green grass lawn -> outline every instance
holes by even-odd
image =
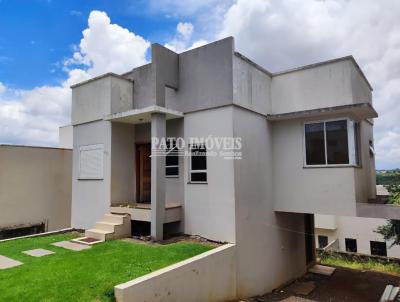
[[[190,242],[181,242],[165,245],[149,245],[118,240],[103,243],[95,245],[90,249],[77,252],[53,246],[50,243],[71,239],[77,236],[76,234],[60,234],[48,236],[21,239],[0,243],[0,254],[22,262],[21,266],[8,269],[0,270],[0,301],[114,301],[113,286],[128,281],[161,268],[212,249],[212,246]],[[37,258],[23,254],[22,251],[36,248],[44,248],[56,252],[55,254]]]
[[[366,270],[393,274],[400,275],[400,265],[396,263],[386,262],[370,258],[369,260],[363,259],[351,258],[338,255],[327,254],[321,255],[321,259],[320,263],[324,265],[328,265],[360,270]]]

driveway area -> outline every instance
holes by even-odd
[[[270,294],[241,301],[252,302],[292,301],[295,302],[305,301],[330,302],[341,302],[345,301],[358,302],[377,302],[382,294],[386,285],[390,284],[398,286],[400,283],[400,276],[396,276],[388,274],[366,271],[361,271],[342,268],[337,268],[332,276],[323,276],[309,273],[296,282],[314,282],[316,287],[310,294],[306,295],[297,294],[289,290],[293,287],[288,286],[279,291]]]

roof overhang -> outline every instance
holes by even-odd
[[[181,118],[185,115],[181,112],[177,111],[163,107],[155,105],[139,109],[134,109],[105,116],[104,120],[115,122],[134,124],[139,124],[151,122],[151,114],[158,113],[165,114],[167,120]]]
[[[306,110],[279,114],[271,114],[267,115],[267,119],[271,121],[279,121],[292,119],[321,117],[333,115],[346,115],[350,117],[355,120],[361,120],[374,118],[379,117],[377,113],[370,103],[358,103],[347,105],[337,106],[322,108]]]

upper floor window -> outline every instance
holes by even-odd
[[[206,148],[205,146],[200,144],[201,145],[191,145],[190,148],[190,171],[189,175],[190,179],[190,182],[195,183],[206,183],[207,181],[207,165]]]
[[[172,140],[167,140],[166,145],[167,143],[166,158],[166,166],[165,164],[166,169],[165,173],[166,177],[178,177],[179,175],[179,164],[178,149],[176,145],[176,140],[174,139],[170,139]]]
[[[315,165],[320,166],[328,165],[359,164],[359,144],[358,146],[359,128],[358,123],[355,123],[346,119],[341,120],[325,121],[305,124],[305,150],[306,154],[305,159],[307,167]]]

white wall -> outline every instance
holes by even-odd
[[[304,226],[304,214],[275,213],[273,203],[273,180],[274,179],[272,149],[271,143],[272,139],[271,126],[264,116],[240,108],[234,107],[234,136],[242,138],[242,159],[234,161],[234,168],[235,198],[236,202],[235,206],[237,259],[238,272],[237,276],[238,292],[239,297],[247,297],[268,292],[291,280],[303,274],[306,269]]]
[[[72,151],[64,149],[17,146],[0,146],[0,228],[21,225],[34,224],[43,222],[47,224],[47,231],[52,231],[70,227],[71,221],[71,190],[72,168]]]
[[[86,229],[94,226],[95,222],[99,221],[102,216],[109,210],[111,194],[111,122],[105,121],[98,121],[74,126],[73,141],[74,139],[73,154],[72,204],[72,227]],[[96,144],[104,144],[103,165],[103,179],[97,180],[79,180],[79,150],[81,146]]]
[[[234,177],[233,162],[230,160],[226,160],[221,157],[208,157],[207,159],[207,184],[189,183],[189,158],[185,158],[184,170],[185,196],[185,219],[185,233],[195,235],[199,235],[212,240],[235,243],[235,220]],[[232,137],[233,133],[232,116],[233,107],[223,107],[221,108],[201,111],[194,113],[186,114],[184,120],[184,130],[185,142],[188,143],[190,137],[206,138],[211,134],[215,137]]]
[[[206,301],[210,302],[219,301],[230,301],[236,299],[236,286],[235,273],[236,269],[235,256],[235,245],[229,244],[214,249],[183,261],[125,283],[115,286],[115,297],[118,302],[131,301],[161,301],[165,302],[170,301],[197,301],[201,302]]]
[[[350,215],[356,215],[356,201],[354,167],[330,167],[314,168],[304,167],[304,120],[299,119],[277,122],[273,124],[273,138],[272,142],[273,150],[273,172],[274,170],[273,185],[275,210],[286,212]]]
[[[59,127],[59,138],[58,147],[61,148],[72,149],[73,147],[73,126],[71,125],[67,125],[65,126]]]
[[[272,113],[277,114],[306,110],[344,105],[350,104],[371,102],[371,91],[362,77],[353,61],[350,58],[345,60],[339,60],[334,62],[300,70],[279,75],[273,76],[272,81]]]

